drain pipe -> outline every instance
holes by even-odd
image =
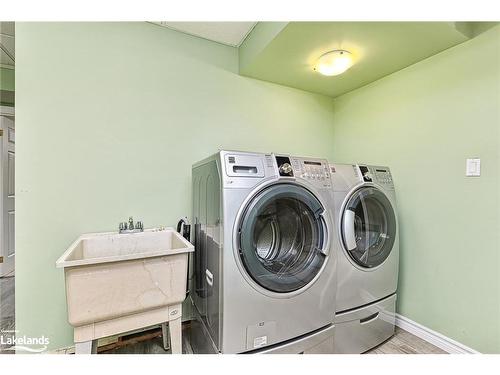
[[[190,232],[191,226],[187,217],[184,217],[179,220],[177,224],[177,232],[181,234],[186,240],[190,242]],[[188,264],[188,273],[186,283],[186,298],[189,294],[189,282],[191,278],[189,274],[189,270],[191,262],[192,257],[192,253],[191,253],[187,256],[189,257]]]
[[[181,218],[177,224],[177,232],[181,234],[187,241],[190,241],[190,233],[191,225],[190,225],[187,217],[183,217],[185,218]]]

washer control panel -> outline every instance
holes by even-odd
[[[295,177],[298,177],[306,180],[316,186],[320,188],[331,188],[331,180],[328,162],[322,159],[300,158],[290,157],[291,161],[292,167],[295,173]]]

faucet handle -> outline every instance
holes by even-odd
[[[122,231],[127,229],[127,223],[125,222],[120,222],[119,225],[119,230]]]
[[[141,230],[141,232],[144,228],[143,229],[143,225],[142,221],[138,221],[137,223],[136,221],[136,226],[135,226],[136,228]]]

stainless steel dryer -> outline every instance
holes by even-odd
[[[336,253],[331,249],[333,225],[329,207],[333,204],[329,167],[326,160],[269,154],[222,151],[193,166],[193,213],[195,254],[192,267],[194,275],[190,289],[190,295],[194,305],[195,318],[191,323],[191,343],[196,353],[231,353],[254,352],[283,353],[333,353],[333,314],[335,310],[336,270]]]
[[[398,280],[399,252],[398,227],[394,186],[389,168],[368,165],[330,164],[334,197],[334,218],[337,228],[336,242],[338,255],[336,311],[335,322],[336,326],[335,353],[362,353],[380,344],[394,334],[396,293]]]

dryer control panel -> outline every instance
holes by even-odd
[[[390,189],[394,189],[394,186],[391,173],[388,167],[374,166],[358,165],[359,169],[361,173],[361,176],[364,182],[373,182],[383,186]]]

